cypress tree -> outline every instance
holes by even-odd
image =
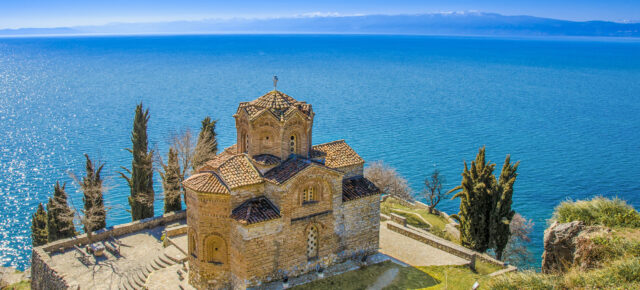
[[[42,203],[39,203],[37,211],[33,214],[32,219],[32,243],[34,247],[43,245],[48,242],[47,225],[47,214]]]
[[[166,213],[174,211],[178,211],[182,209],[181,202],[181,188],[180,167],[178,159],[178,153],[174,148],[170,148],[168,155],[168,163],[163,166],[164,171],[161,175],[163,181],[164,199],[164,212]]]
[[[501,260],[503,252],[509,242],[511,233],[510,228],[510,223],[515,213],[511,208],[512,202],[513,188],[517,175],[516,171],[519,165],[519,161],[514,164],[510,164],[510,156],[507,155],[496,187],[496,191],[494,195],[494,205],[491,217],[491,227],[492,225],[491,234],[493,238],[493,247],[495,251],[497,260]]]
[[[208,115],[202,122],[201,130],[199,134],[198,139],[194,153],[192,164],[194,170],[196,170],[203,165],[207,161],[211,159],[216,156],[217,152],[217,142],[215,128],[217,120],[212,120]]]
[[[104,166],[104,163],[100,165],[96,168],[96,164],[92,162],[87,154],[85,154],[86,162],[86,175],[82,180],[81,188],[83,192],[84,214],[91,229],[87,229],[87,223],[85,223],[85,232],[90,231],[94,231],[102,229],[106,227],[106,212],[103,199],[103,181],[101,177],[101,172]]]
[[[498,180],[493,173],[496,164],[485,161],[485,147],[482,147],[469,169],[465,161],[463,175],[462,184],[449,192],[460,190],[453,198],[460,198],[460,213],[451,216],[460,222],[461,241],[462,245],[480,252],[484,252],[492,247],[496,253],[496,258],[500,259],[510,237],[510,223],[515,213],[511,208],[513,191],[513,185],[516,179],[519,161],[512,165],[508,154]]]
[[[127,174],[120,172],[121,176],[126,180],[130,188],[130,195],[128,199],[131,207],[132,221],[153,217],[154,213],[154,209],[153,204],[154,200],[153,177],[153,151],[148,151],[147,125],[149,118],[149,110],[143,110],[142,102],[136,108],[131,138],[132,144],[132,148],[127,150],[131,153],[133,158],[131,170],[123,167]]]
[[[54,187],[54,193],[53,198],[49,198],[49,201],[47,205],[47,223],[48,241],[55,241],[61,239],[68,238],[76,235],[75,228],[73,221],[73,212],[68,204],[68,196],[65,191],[66,183],[61,186],[57,181]]]
[[[453,199],[460,198],[460,212],[456,215],[451,215],[460,223],[461,242],[463,246],[480,252],[485,252],[490,246],[491,242],[489,221],[492,210],[492,192],[495,182],[495,178],[493,172],[496,164],[490,164],[485,161],[485,148],[482,146],[477,155],[475,161],[472,161],[470,168],[464,162],[464,168],[461,185],[454,188],[450,192],[461,190],[453,196]]]

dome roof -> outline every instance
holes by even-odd
[[[312,110],[311,105],[306,103],[295,100],[294,98],[276,90],[274,90],[252,101],[240,103],[238,109],[238,113],[244,109],[250,117],[254,117],[267,110],[274,114],[279,119],[288,115],[297,110],[310,117]]]

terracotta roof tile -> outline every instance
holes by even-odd
[[[187,188],[199,192],[205,193],[209,193],[228,194],[229,191],[225,185],[221,182],[219,178],[215,173],[211,172],[202,172],[191,176],[182,183]]]
[[[278,208],[265,197],[261,196],[246,201],[242,204],[236,208],[232,210],[231,217],[243,224],[252,224],[266,221],[274,219],[281,217]]]
[[[224,150],[224,151],[217,155],[212,159],[206,162],[202,169],[198,169],[201,170],[209,170],[213,169],[217,170],[220,166],[228,160],[237,155],[227,150]]]
[[[342,201],[348,201],[380,193],[380,191],[372,182],[367,179],[360,176],[343,180],[343,192]]]
[[[273,182],[278,183],[282,183],[286,181],[292,177],[296,174],[312,164],[312,161],[310,160],[299,158],[291,158],[284,162],[280,165],[268,171],[264,174],[264,178]]]
[[[257,170],[251,163],[249,159],[245,154],[233,156],[220,165],[217,171],[222,179],[229,188],[234,188],[264,182],[260,174]]]
[[[289,115],[291,111],[297,109],[307,116],[311,115],[312,109],[310,104],[298,101],[291,97],[279,91],[274,90],[264,95],[253,101],[240,103],[237,112],[244,110],[250,117],[254,117],[260,114],[262,111],[267,110],[273,114],[279,119],[285,115]]]
[[[310,154],[312,158],[324,159],[325,166],[332,168],[336,168],[353,165],[364,163],[364,160],[343,140],[330,142],[313,146]]]

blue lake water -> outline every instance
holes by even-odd
[[[447,179],[447,189],[460,183],[463,160],[472,160],[480,147],[486,144],[488,157],[501,166],[506,154],[521,162],[514,195],[514,209],[536,223],[531,246],[539,265],[543,232],[555,205],[568,198],[581,199],[596,195],[619,196],[639,209],[640,205],[640,40],[574,39],[533,39],[395,36],[181,36],[0,38],[0,265],[27,268],[31,253],[30,217],[39,202],[46,202],[57,179],[66,183],[74,204],[81,207],[81,195],[69,174],[83,174],[84,154],[107,163],[104,171],[109,189],[104,198],[112,208],[108,215],[109,226],[130,221],[127,199],[129,189],[117,173],[120,166],[130,166],[130,134],[135,104],[142,100],[150,109],[149,135],[151,144],[166,154],[170,134],[185,127],[196,130],[206,114],[218,119],[219,142],[223,148],[236,142],[233,115],[239,102],[252,100],[272,89],[272,75],[279,75],[279,90],[312,104],[316,113],[313,139],[316,144],[344,138],[366,161],[384,160],[407,178],[417,193],[422,189],[422,180],[437,165]],[[457,212],[459,201],[444,201],[439,208],[450,213]],[[156,214],[162,214],[162,201],[156,201]],[[161,193],[160,182],[156,181],[156,193]]]

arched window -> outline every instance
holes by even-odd
[[[225,241],[219,236],[208,236],[205,241],[205,260],[210,263],[221,264],[226,263],[227,254]]]
[[[307,258],[309,259],[316,258],[318,255],[318,239],[319,241],[317,226],[313,225],[308,228],[307,233]]]
[[[297,139],[295,135],[291,135],[290,137],[289,144],[289,149],[291,154],[297,154],[296,146],[297,144]]]
[[[317,194],[314,188],[315,187],[308,187],[304,189],[302,193],[302,203],[308,203],[312,202],[317,201]]]
[[[188,241],[189,243],[188,248],[189,246],[188,252],[195,257],[197,257],[196,246],[196,237],[194,233],[192,231],[189,235],[189,239]]]

